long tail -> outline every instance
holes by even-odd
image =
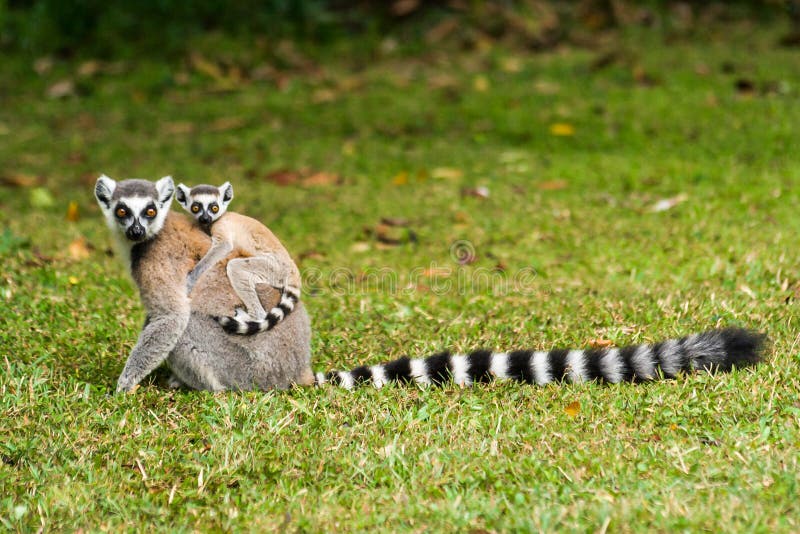
[[[573,382],[598,381],[611,383],[647,381],[675,377],[680,373],[705,372],[728,372],[733,368],[753,365],[761,361],[765,338],[763,334],[739,328],[725,328],[649,345],[645,344],[620,348],[575,350],[555,349],[548,351],[531,351],[495,352],[479,350],[466,354],[452,354],[444,352],[425,358],[413,359],[405,357],[384,364],[358,367],[350,371],[336,371],[315,374],[316,386],[328,383],[350,389],[358,385],[370,383],[377,389],[390,382],[399,382],[437,385],[450,381],[463,386],[505,378],[532,384],[543,385],[553,382]]]
[[[228,334],[248,335],[252,335],[269,330],[273,328],[290,314],[299,300],[300,291],[297,287],[286,285],[281,290],[281,297],[277,305],[268,311],[266,317],[262,320],[244,320],[237,317],[214,317]]]

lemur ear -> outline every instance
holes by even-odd
[[[219,191],[220,191],[223,203],[227,205],[233,198],[233,188],[230,182],[226,182],[221,186],[219,187]]]
[[[190,192],[190,188],[181,183],[177,185],[177,189],[175,193],[175,197],[179,204],[186,208],[188,203],[188,200]]]
[[[165,176],[156,182],[156,187],[158,194],[158,199],[162,206],[166,204],[170,201],[175,190],[174,182],[171,176]]]
[[[97,180],[95,188],[95,196],[101,207],[110,208],[110,201],[117,184],[114,180],[103,174]]]

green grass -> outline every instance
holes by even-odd
[[[27,187],[0,187],[0,368],[0,528],[12,530],[169,530],[434,531],[795,531],[799,530],[800,371],[797,318],[800,157],[798,146],[800,63],[797,52],[776,47],[777,29],[731,25],[665,46],[655,33],[617,37],[621,60],[597,71],[589,68],[597,53],[572,47],[537,56],[507,49],[380,58],[365,64],[331,59],[312,73],[289,72],[281,90],[269,81],[244,83],[222,92],[199,71],[152,62],[123,64],[124,73],[77,79],[77,63],[58,63],[42,78],[20,57],[0,62],[0,174],[40,176],[54,201],[52,208]],[[582,346],[599,337],[619,344],[661,339],[726,324],[762,329],[771,339],[767,362],[756,369],[647,385],[531,387],[504,383],[467,389],[367,388],[350,393],[329,388],[263,393],[169,392],[154,382],[127,396],[109,395],[144,318],[137,294],[122,265],[108,251],[110,240],[91,192],[101,171],[115,178],[173,176],[188,183],[233,181],[237,195],[232,206],[267,223],[301,262],[313,321],[315,369],[341,368],[442,349]],[[342,185],[280,186],[265,179],[271,170],[306,168],[340,174]],[[385,247],[367,232],[384,217],[405,217],[417,240]],[[62,100],[45,98],[47,88],[62,78],[76,78],[80,95]],[[452,261],[450,247],[461,239],[474,245],[476,262],[463,266]],[[83,235],[93,247],[87,259],[71,259],[67,245]],[[650,210],[657,201],[682,195],[686,200],[664,212]],[[549,133],[552,123],[570,123],[576,134],[562,138]],[[753,80],[755,95],[736,91],[736,79]],[[433,267],[450,271],[437,282],[419,273]],[[462,195],[463,189],[487,186],[487,199]],[[80,220],[65,221],[68,201],[79,206]],[[632,72],[638,67],[658,83],[643,86]],[[370,275],[391,271],[383,285],[369,283]],[[491,275],[493,290],[467,282]],[[577,416],[564,409],[577,401]]]

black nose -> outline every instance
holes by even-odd
[[[204,214],[199,217],[199,222],[202,224],[210,224],[212,221],[211,216],[207,215],[208,214]]]
[[[136,241],[142,239],[145,234],[145,230],[141,225],[137,223],[129,227],[126,232],[126,235],[128,239]]]

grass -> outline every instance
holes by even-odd
[[[494,47],[478,52],[432,52],[417,58],[385,56],[365,64],[330,58],[314,73],[287,72],[280,89],[268,81],[225,85],[196,70],[145,61],[121,65],[125,73],[78,77],[76,63],[58,63],[39,77],[21,57],[0,63],[0,172],[13,182],[41,176],[39,187],[0,187],[0,303],[0,525],[7,530],[181,530],[576,531],[798,531],[800,392],[797,313],[800,158],[797,137],[800,62],[796,52],[776,47],[777,29],[730,24],[666,46],[657,32],[616,36],[617,62],[593,70],[597,52],[572,47],[536,55]],[[237,195],[232,207],[265,221],[301,262],[314,329],[315,369],[341,368],[442,349],[584,346],[596,338],[621,343],[651,341],[726,324],[764,330],[771,339],[767,362],[754,370],[635,386],[564,385],[539,388],[503,383],[469,389],[366,388],[350,393],[329,388],[260,393],[169,392],[155,382],[128,396],[109,395],[144,318],[135,289],[116,257],[90,191],[101,171],[115,178],[173,176],[188,183],[233,181]],[[277,185],[267,176],[280,168],[335,172],[343,183]],[[406,228],[378,229],[416,238],[397,245],[382,244],[374,232],[382,217],[406,218]],[[49,100],[47,88],[63,78],[76,79],[79,96]],[[463,266],[453,260],[451,246],[461,240],[475,248],[475,262]],[[92,247],[77,260],[67,246],[83,236]],[[556,123],[571,125],[575,135],[555,136],[549,128]],[[661,199],[684,199],[663,212],[650,209]],[[78,203],[78,221],[65,221],[69,201]],[[737,80],[752,81],[756,90],[736,90]],[[462,193],[486,186],[488,199]]]

